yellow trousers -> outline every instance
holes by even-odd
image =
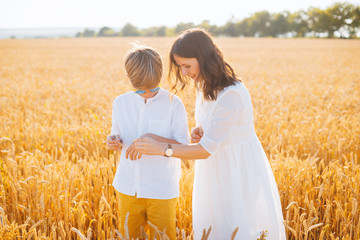
[[[121,234],[125,237],[125,228],[127,227],[130,239],[135,238],[143,239],[143,233],[140,228],[143,227],[144,231],[150,234],[150,239],[154,239],[154,236],[158,233],[155,228],[162,233],[165,233],[172,240],[176,240],[176,204],[177,198],[169,199],[158,199],[138,198],[135,196],[131,196],[120,193],[119,201],[121,230]],[[124,226],[127,214],[128,212],[129,214],[127,221],[127,226]],[[158,235],[157,239],[159,239],[159,235]]]

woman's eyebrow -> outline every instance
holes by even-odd
[[[175,62],[174,61],[174,65],[178,67],[180,67],[186,65],[191,65],[188,63],[184,63],[180,65]]]

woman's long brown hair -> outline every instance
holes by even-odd
[[[175,63],[174,54],[184,58],[196,58],[199,63],[200,69],[200,74],[203,80],[195,82],[196,88],[202,91],[205,99],[208,100],[217,100],[217,94],[226,87],[233,85],[240,81],[231,66],[225,61],[222,53],[214,43],[210,34],[202,29],[194,28],[185,31],[176,39],[172,46],[170,53],[169,73],[168,76],[169,81],[174,83],[173,84],[171,91],[175,93],[177,92],[178,84],[181,91],[189,82],[189,78],[182,76],[180,67]]]

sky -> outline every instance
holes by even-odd
[[[324,9],[336,2],[345,2],[340,0],[270,0],[179,0],[177,1],[165,0],[66,0],[0,0],[0,29],[21,28],[77,28],[81,27],[98,28],[105,26],[113,28],[120,28],[127,23],[130,23],[141,29],[154,26],[163,26],[172,27],[181,22],[192,22],[199,25],[203,20],[209,20],[210,24],[223,25],[232,17],[238,20],[245,18],[258,11],[266,10],[272,13],[287,10],[291,12],[297,11],[302,9],[306,10],[311,6]],[[360,5],[360,0],[348,0],[347,2],[357,5]]]

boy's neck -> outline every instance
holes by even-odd
[[[147,97],[149,98],[142,96],[141,96],[144,100],[145,104],[148,102],[146,101],[153,98],[159,93],[157,92],[151,97]]]

